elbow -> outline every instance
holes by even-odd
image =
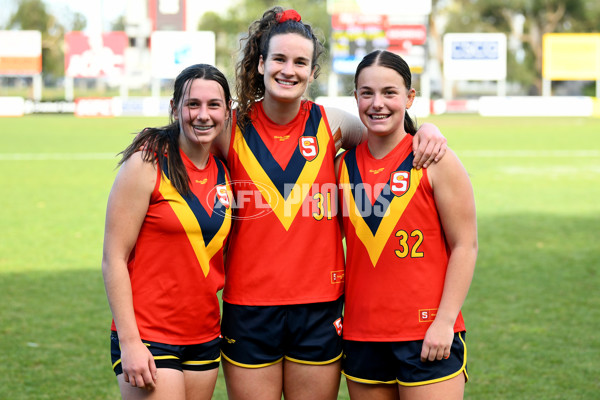
[[[108,257],[105,255],[104,254],[102,258],[101,267],[102,275],[105,281],[106,281],[110,272],[110,263]]]

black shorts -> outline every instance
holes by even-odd
[[[171,345],[162,343],[143,340],[142,341],[148,348],[153,356],[157,368],[164,368],[175,369],[180,371],[184,370],[203,371],[218,368],[220,363],[220,346],[221,338],[217,338],[213,340],[205,343],[192,345]],[[116,375],[122,374],[121,355],[119,340],[116,332],[111,331],[111,356],[113,369]]]
[[[344,340],[343,374],[349,379],[356,382],[370,384],[397,384],[405,386],[418,386],[448,380],[462,373],[468,379],[466,362],[467,358],[467,352],[464,332],[455,333],[450,357],[446,359],[422,362],[420,358],[423,341],[389,342],[365,342]]]
[[[223,315],[221,327],[223,337],[221,350],[224,358],[233,364],[248,368],[258,368],[278,363],[284,359],[304,364],[323,365],[333,363],[342,357],[342,340],[341,336],[343,300],[343,296],[336,301],[319,303],[275,306],[243,306],[223,302]]]

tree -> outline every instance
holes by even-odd
[[[447,16],[446,32],[503,32],[515,39],[513,43],[522,43],[522,47],[518,48],[513,47],[509,53],[508,61],[509,73],[509,80],[520,82],[524,85],[534,85],[538,93],[541,93],[542,77],[542,44],[544,34],[558,32],[597,32],[599,27],[600,7],[597,1],[592,2],[585,0],[506,0],[502,2],[495,0],[454,0],[447,5],[443,9]]]
[[[254,21],[260,18],[267,9],[277,5],[285,9],[293,8],[301,14],[303,20],[311,25],[319,38],[327,48],[331,30],[331,21],[326,8],[326,0],[283,0],[279,1],[267,0],[240,0],[237,4],[230,8],[223,17],[213,12],[208,12],[203,15],[198,26],[198,30],[209,30],[216,33],[216,66],[225,73],[228,78],[233,82],[235,66],[240,49],[240,40],[247,35],[249,25]],[[326,82],[320,79],[321,86],[314,84],[309,87],[309,96],[315,97],[325,91],[324,86]],[[330,60],[326,52],[321,61],[321,76],[327,76],[330,69]]]
[[[76,12],[73,16],[73,18],[71,30],[74,31],[80,31],[84,30],[87,25],[87,20],[84,15],[78,12]]]
[[[112,22],[111,27],[111,31],[125,31],[126,23],[126,19],[124,15],[120,15],[116,20]]]
[[[50,77],[60,77],[64,75],[64,57],[63,48],[65,28],[53,15],[48,12],[46,5],[42,0],[20,0],[16,12],[10,17],[6,29],[36,30],[41,32],[42,36],[42,73],[45,78]],[[71,23],[73,30],[81,30],[85,28],[86,24],[86,19],[81,13],[74,13]]]

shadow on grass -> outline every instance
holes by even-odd
[[[598,239],[599,217],[581,218],[553,217],[542,215],[511,215],[500,217],[479,217],[480,252],[474,280],[464,310],[468,328],[470,382],[467,386],[466,399],[575,399],[594,398],[600,389],[597,377],[597,362],[600,358],[600,276],[597,267],[600,254]],[[0,352],[3,361],[0,365],[0,397],[14,399],[119,399],[118,388],[110,366],[108,331],[110,315],[99,270],[77,270],[64,272],[0,273],[0,296],[3,302],[0,317]],[[227,398],[221,375],[214,398]]]

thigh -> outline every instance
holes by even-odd
[[[283,389],[285,400],[301,400],[305,399],[318,400],[335,400],[338,396],[341,373],[341,361],[337,361],[324,365],[315,365],[298,363],[285,360],[283,364],[283,370],[284,374],[283,383]]]
[[[283,363],[279,363],[259,368],[251,368],[243,367],[230,363],[225,359],[222,364],[227,388],[227,393],[230,400],[281,400],[283,380]]]
[[[117,377],[121,394],[123,400],[186,400],[186,394],[183,371],[167,368],[162,368],[157,371],[157,377],[155,390],[151,391],[144,389],[131,386],[130,383],[124,381],[124,375],[120,373]]]
[[[461,374],[450,379],[425,385],[417,386],[406,386],[398,385],[401,400],[462,400],[464,396],[464,391],[466,379],[465,374]]]
[[[396,384],[371,384],[355,382],[347,378],[346,380],[348,388],[349,395],[352,400],[399,400],[398,388]]]
[[[185,398],[191,400],[208,400],[212,399],[218,375],[218,368],[208,370],[203,370],[199,371],[195,370],[184,370],[183,374],[185,383]]]

